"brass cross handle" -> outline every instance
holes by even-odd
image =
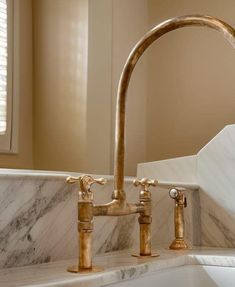
[[[102,185],[104,185],[107,181],[107,180],[103,178],[95,179],[88,175],[84,175],[77,177],[73,177],[71,176],[66,179],[66,182],[70,184],[79,183],[80,185],[81,191],[86,192],[90,192],[91,190],[91,186],[96,183]]]
[[[184,192],[187,189],[183,188],[177,188],[179,187],[170,189],[169,194],[170,197],[175,200],[177,204],[182,205],[185,207],[187,207],[187,200],[185,195]]]
[[[138,186],[142,186],[144,189],[144,191],[148,191],[149,187],[152,186],[156,186],[158,182],[156,181],[158,180],[152,180],[145,178],[140,179],[142,180],[135,179],[133,182],[133,183],[136,187]]]

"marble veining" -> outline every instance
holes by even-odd
[[[57,249],[61,248],[60,239],[63,235],[71,230],[72,226],[70,222],[75,219],[71,219],[66,227],[57,231],[57,227],[61,224],[60,218],[63,218],[63,224],[66,224],[66,211],[74,218],[75,212],[69,213],[68,202],[72,202],[74,194],[69,186],[68,189],[63,182],[59,180],[27,180],[17,179],[5,180],[1,179],[1,198],[5,196],[6,200],[0,200],[0,248],[1,252],[0,267],[7,267],[35,263],[49,262],[53,256],[53,247],[49,244],[52,242],[58,245]]]

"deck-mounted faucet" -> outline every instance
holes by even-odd
[[[131,76],[135,66],[141,56],[148,47],[155,41],[165,34],[176,29],[188,26],[204,26],[209,27],[222,33],[223,35],[231,44],[235,49],[235,30],[225,22],[209,16],[193,15],[188,15],[171,19],[161,23],[147,33],[136,45],[130,54],[127,60],[120,78],[118,90],[116,110],[116,120],[114,170],[114,189],[111,202],[103,205],[93,206],[93,195],[90,187],[94,182],[103,183],[103,180],[95,180],[88,176],[84,176],[79,178],[69,178],[67,182],[73,182],[78,181],[80,185],[78,218],[79,218],[78,230],[80,234],[79,253],[79,261],[78,266],[69,270],[73,272],[86,271],[93,271],[91,257],[91,238],[93,221],[93,216],[115,216],[126,215],[134,213],[144,214],[150,209],[149,205],[142,202],[135,204],[131,204],[127,203],[124,188],[124,158],[125,150],[124,146],[125,138],[125,125],[126,103],[127,92]],[[151,249],[148,248],[147,254],[140,253],[141,256],[147,256],[151,255]],[[145,180],[146,184],[150,187],[151,181]],[[141,232],[145,232],[143,228]],[[140,237],[145,238],[141,234]],[[147,239],[150,243],[150,238]]]

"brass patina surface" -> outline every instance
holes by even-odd
[[[169,248],[174,250],[178,250],[189,249],[189,247],[185,240],[185,235],[184,214],[184,210],[187,206],[187,200],[184,191],[186,190],[183,188],[174,188],[169,191],[169,193],[170,197],[175,200],[174,217],[175,234],[175,238],[171,244]]]
[[[208,27],[218,31],[229,41],[231,45],[235,48],[235,31],[231,26],[224,22],[211,16],[195,15],[187,15],[174,18],[161,23],[147,33],[136,45],[130,54],[127,60],[121,75],[118,88],[116,110],[115,150],[114,161],[114,189],[111,202],[106,204],[97,206],[93,205],[93,194],[90,188],[93,183],[104,183],[104,179],[95,180],[87,175],[77,178],[69,178],[68,182],[73,183],[77,181],[80,185],[78,204],[78,228],[80,240],[79,241],[79,259],[78,266],[72,271],[75,272],[85,271],[90,272],[96,271],[92,268],[91,251],[93,224],[93,216],[115,216],[126,215],[135,213],[139,213],[140,233],[140,256],[151,256],[151,236],[150,232],[151,220],[151,199],[149,191],[144,187],[140,195],[140,202],[136,204],[130,204],[126,202],[126,197],[124,189],[124,176],[125,138],[125,125],[126,105],[127,91],[132,73],[139,59],[147,48],[155,41],[168,32],[184,27],[191,26],[197,26]],[[179,221],[182,222],[180,207],[176,215]],[[179,235],[182,236],[182,231],[179,227]],[[147,181],[149,187],[151,181]],[[182,243],[176,242],[180,245]]]
[[[78,230],[79,234],[78,239],[78,265],[70,267],[67,270],[74,273],[84,273],[85,271],[90,272],[95,272],[100,271],[100,268],[94,268],[92,265],[92,245],[93,223],[93,193],[91,190],[91,186],[96,183],[103,185],[107,182],[104,178],[96,179],[91,178],[93,177],[85,175],[78,177],[68,177],[67,182],[72,184],[74,183],[78,183],[80,187],[78,193]]]

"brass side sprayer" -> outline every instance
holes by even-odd
[[[185,240],[185,231],[184,214],[184,210],[187,206],[187,200],[185,194],[185,189],[183,188],[171,188],[169,192],[169,196],[175,201],[174,216],[175,237],[175,238],[169,247],[170,249],[177,250],[189,249],[189,247]]]
[[[91,255],[93,220],[93,216],[115,216],[126,215],[136,213],[140,213],[140,230],[147,230],[148,236],[140,235],[143,246],[146,240],[150,241],[150,218],[148,214],[150,209],[149,205],[141,197],[139,203],[135,204],[131,204],[126,201],[126,195],[124,189],[124,170],[125,148],[125,130],[126,104],[127,92],[132,73],[139,59],[147,48],[154,42],[168,32],[184,27],[193,26],[209,27],[220,32],[229,43],[235,48],[235,30],[231,26],[224,22],[211,16],[197,15],[186,15],[167,20],[161,23],[145,34],[143,38],[137,43],[128,57],[122,72],[119,83],[117,95],[116,114],[115,141],[114,168],[114,190],[112,196],[112,201],[106,204],[98,205],[93,205],[93,193],[91,190],[91,184],[96,183],[104,183],[102,179],[96,180],[89,176],[84,176],[77,178],[69,178],[68,183],[78,183],[80,187],[78,203],[78,220],[79,242],[79,259],[76,267],[68,270],[72,272],[88,272],[97,271],[92,265]],[[152,255],[150,245],[146,243],[148,247],[141,249],[139,256],[148,256]],[[144,218],[143,214],[147,214],[146,222]],[[150,195],[146,191],[146,197]],[[149,221],[147,223],[147,217]]]

